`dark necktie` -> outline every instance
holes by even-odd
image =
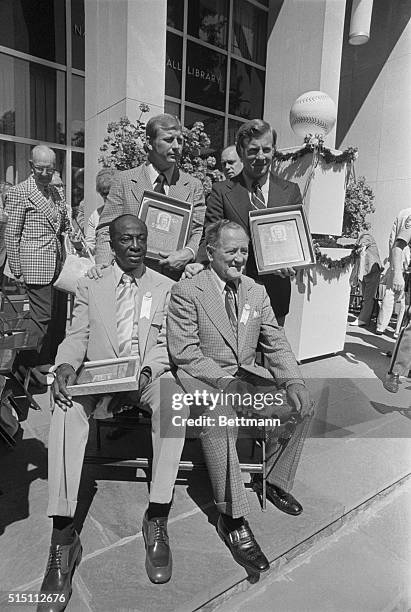
[[[260,185],[257,181],[253,185],[253,190],[251,194],[251,201],[254,208],[258,210],[260,209],[264,209],[266,208],[266,204],[265,199]]]
[[[154,191],[156,192],[165,194],[165,190],[164,185],[166,178],[164,174],[162,173],[160,173],[157,178],[156,181],[156,183],[154,187]]]
[[[232,326],[235,331],[237,330],[237,326],[238,312],[237,308],[236,293],[237,289],[234,282],[227,282],[224,289],[225,291],[225,306],[227,313],[229,319]]]
[[[56,224],[59,222],[59,216],[57,206],[55,202],[53,201],[51,188],[49,186],[45,186],[43,189],[43,195],[45,198],[51,205],[51,211],[53,223]]]

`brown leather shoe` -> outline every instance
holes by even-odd
[[[145,565],[147,574],[151,582],[158,584],[165,583],[170,580],[172,573],[172,557],[167,530],[167,518],[164,517],[154,518],[148,521],[146,512],[143,519],[142,529],[146,550],[146,560]]]
[[[53,602],[43,602],[38,604],[37,612],[62,612],[66,607],[71,596],[72,590],[72,580],[75,569],[80,564],[82,553],[82,548],[79,536],[76,532],[74,542],[68,545],[51,545],[49,551],[49,556],[46,570],[40,592],[47,595],[52,594],[53,598]]]
[[[255,574],[269,570],[269,562],[262,552],[260,547],[256,541],[247,521],[238,529],[228,531],[221,516],[220,515],[217,525],[217,531],[219,535],[229,548],[234,559],[238,563],[250,573]]]
[[[282,489],[273,485],[270,483],[266,482],[266,495],[268,500],[280,510],[290,515],[297,516],[301,514],[303,510],[302,506],[291,494],[286,492]],[[262,478],[255,474],[252,480],[253,490],[260,495],[262,495]]]

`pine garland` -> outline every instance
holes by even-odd
[[[322,253],[318,244],[314,242],[314,248],[316,259],[317,264],[328,270],[344,270],[351,264],[353,264],[359,255],[362,247],[359,245],[354,246],[350,254],[346,256],[339,259],[334,260]]]
[[[302,148],[294,152],[286,153],[282,153],[277,150],[274,155],[274,158],[279,161],[286,161],[290,160],[295,161],[301,157],[313,152],[317,148],[318,153],[324,160],[326,164],[335,163],[349,163],[355,161],[358,156],[358,149],[354,147],[350,147],[341,153],[336,155],[332,153],[330,149],[324,146],[322,138],[317,136],[307,135],[304,140],[305,144]]]

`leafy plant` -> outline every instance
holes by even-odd
[[[365,220],[367,216],[375,212],[374,201],[375,197],[371,187],[367,185],[365,177],[361,176],[356,181],[351,179],[347,186],[344,206],[343,229],[342,235],[345,237],[356,238],[363,231],[369,229],[371,224]]]
[[[145,122],[141,120],[143,114],[150,110],[148,105],[140,104],[139,108],[141,112],[140,116],[134,124],[125,116],[118,121],[109,123],[104,141],[100,148],[101,154],[98,161],[104,166],[122,170],[134,168],[144,162],[148,158],[144,147],[145,141]],[[196,122],[190,129],[183,127],[184,144],[181,158],[179,164],[182,170],[200,179],[206,195],[210,192],[213,182],[225,179],[223,175],[217,168],[215,157],[209,154],[210,148],[210,140],[204,129],[204,123]]]

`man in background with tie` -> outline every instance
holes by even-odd
[[[29,365],[48,366],[53,363],[58,345],[64,337],[67,317],[67,294],[59,291],[52,286],[60,273],[63,261],[63,234],[71,231],[71,221],[68,215],[63,188],[50,184],[56,168],[56,157],[54,151],[46,146],[40,145],[33,148],[30,161],[32,173],[29,178],[10,189],[7,195],[6,212],[8,216],[5,238],[9,266],[12,273],[18,281],[24,283],[29,301],[31,318],[38,324],[36,328],[40,339],[40,352],[24,356],[25,363]]]
[[[177,117],[169,114],[162,114],[151,118],[146,125],[146,149],[148,154],[147,161],[139,167],[117,173],[112,185],[100,219],[96,234],[96,251],[95,256],[96,264],[105,265],[110,262],[111,256],[108,240],[108,225],[115,217],[127,213],[138,215],[143,195],[145,190],[156,191],[193,204],[193,214],[186,247],[170,254],[160,253],[162,258],[159,262],[165,274],[171,274],[173,278],[179,277],[186,264],[195,260],[203,228],[205,205],[203,187],[198,179],[180,170],[177,164],[182,153],[183,143],[182,127]]]
[[[72,575],[81,558],[81,544],[73,523],[78,491],[89,427],[89,419],[94,413],[103,411],[103,403],[108,416],[124,404],[137,404],[151,414],[153,458],[149,505],[143,519],[142,529],[146,548],[146,569],[151,582],[163,583],[171,579],[172,559],[168,542],[167,521],[186,428],[179,429],[179,437],[173,437],[169,433],[172,414],[168,403],[161,405],[160,397],[168,399],[171,393],[179,390],[171,373],[166,343],[165,321],[172,281],[143,265],[147,247],[147,228],[144,222],[133,215],[126,214],[109,223],[110,241],[115,262],[102,271],[102,275],[99,279],[82,278],[79,282],[75,300],[73,321],[65,339],[59,347],[55,364],[55,380],[51,390],[55,403],[51,421],[49,441],[49,502],[47,514],[54,520],[48,566],[41,590],[64,595],[66,605],[70,595]],[[135,357],[139,364],[135,391],[114,395],[109,403],[105,400],[108,396],[92,395],[70,397],[67,387],[75,382],[78,370],[84,361],[112,359],[130,356]],[[39,610],[56,612],[65,608],[57,602]]]
[[[230,549],[235,560],[253,575],[268,570],[269,565],[245,519],[249,509],[236,449],[238,428],[235,422],[236,410],[242,411],[241,398],[254,416],[279,416],[283,425],[294,417],[296,427],[293,433],[278,435],[268,426],[267,459],[267,498],[281,511],[296,516],[302,512],[302,507],[290,492],[310,420],[311,406],[308,392],[284,332],[275,319],[265,288],[243,274],[248,257],[249,237],[239,224],[225,219],[208,226],[206,234],[206,245],[209,267],[191,278],[176,283],[172,288],[167,325],[168,345],[171,357],[177,368],[177,377],[184,390],[193,397],[205,398],[204,391],[218,396],[214,406],[199,402],[194,408],[201,410],[204,424],[200,437],[217,508],[220,514],[217,527],[220,536]],[[255,364],[257,344],[265,356],[266,368]],[[254,488],[260,493],[263,485],[259,474],[253,477]],[[281,387],[285,388],[287,403],[275,392]],[[250,402],[250,395],[255,398],[259,396],[259,403]]]
[[[276,142],[276,133],[267,122],[259,119],[253,119],[242,124],[236,135],[236,144],[237,152],[243,164],[243,171],[229,180],[214,184],[207,201],[203,235],[197,257],[197,263],[188,265],[186,271],[188,277],[201,269],[200,264],[207,265],[205,238],[205,230],[207,226],[221,219],[227,219],[239,223],[249,234],[249,211],[280,206],[301,204],[302,199],[298,184],[280,178],[271,171]],[[293,268],[286,268],[271,274],[258,276],[252,244],[250,244],[249,256],[245,273],[252,278],[265,286],[273,309],[279,325],[283,326],[289,307],[291,289],[290,278],[295,274]]]

